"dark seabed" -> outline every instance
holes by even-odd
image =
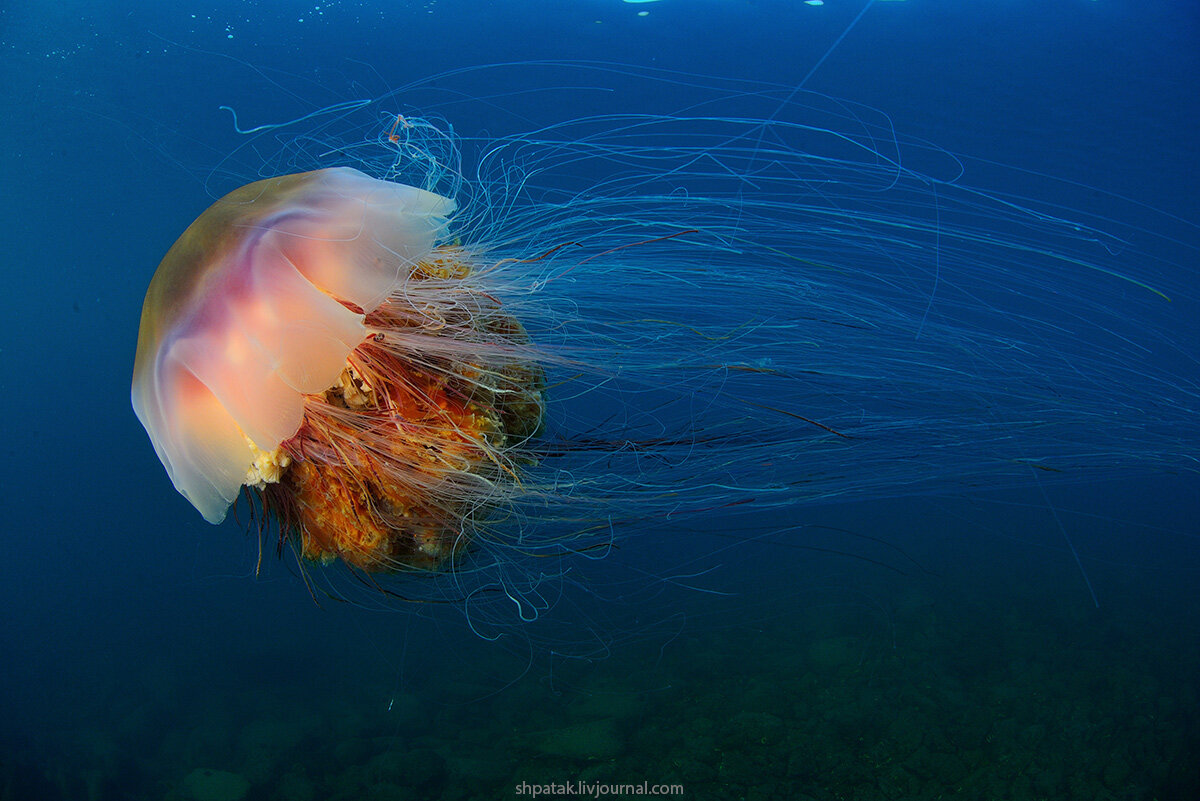
[[[529,797],[571,782],[621,797],[652,797],[617,785],[678,785],[695,799],[1200,799],[1200,476],[1194,451],[1156,462],[1133,439],[1093,479],[1047,475],[1002,487],[944,476],[951,489],[893,487],[875,496],[762,510],[745,503],[692,519],[643,524],[604,558],[582,555],[545,585],[545,620],[507,623],[496,641],[476,634],[460,607],[383,599],[361,606],[311,598],[292,561],[268,559],[256,578],[257,541],[232,519],[211,527],[174,491],[128,403],[141,300],[158,261],[215,191],[272,171],[281,143],[239,136],[223,106],[236,108],[242,128],[289,120],[352,97],[372,97],[459,68],[523,61],[598,62],[798,86],[881,110],[901,134],[971,157],[968,184],[1066,209],[1086,203],[1090,219],[1154,229],[1178,291],[1158,322],[1180,347],[1152,368],[1190,390],[1190,407],[1154,415],[1157,436],[1197,442],[1200,209],[1200,12],[1188,2],[1117,0],[983,4],[930,0],[829,0],[818,6],[773,0],[322,2],[119,3],[11,1],[0,8],[0,206],[8,225],[0,250],[6,281],[4,371],[6,554],[0,573],[0,800],[318,801]],[[449,121],[465,137],[486,136],[503,87]],[[663,84],[647,81],[643,109],[675,114],[678,102]],[[562,121],[591,113],[585,100],[544,113]],[[1097,296],[1111,306],[1124,302],[1116,289]]]

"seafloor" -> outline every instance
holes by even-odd
[[[78,689],[77,719],[62,722],[66,735],[33,734],[4,748],[0,790],[3,800],[317,801],[516,798],[518,785],[567,782],[680,784],[687,799],[1088,799],[1195,799],[1200,785],[1200,663],[1195,612],[1114,569],[1102,577],[1107,602],[1096,610],[1081,587],[1055,588],[1045,575],[1013,577],[1008,593],[940,574],[898,578],[888,587],[857,588],[833,570],[793,591],[782,585],[751,590],[672,631],[674,617],[599,661],[511,655],[485,642],[463,643],[463,656],[447,661],[412,652],[397,666],[383,647],[358,670],[350,661],[273,662],[270,654],[212,671],[210,663],[160,653],[118,654],[131,668]]]

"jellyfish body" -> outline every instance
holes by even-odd
[[[373,179],[351,168],[334,168],[257,181],[219,199],[192,224],[169,251],[150,284],[142,314],[132,391],[133,404],[176,488],[211,522],[219,522],[244,486],[256,491],[310,560],[339,559],[362,568],[435,567],[469,541],[469,524],[513,473],[504,452],[509,442],[527,437],[540,424],[540,374],[513,359],[526,341],[523,329],[472,281],[472,266],[457,249],[440,245],[454,201],[418,188]]]

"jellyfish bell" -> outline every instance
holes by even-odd
[[[352,168],[339,167],[257,181],[225,195],[193,222],[166,255],[151,282],[143,308],[132,388],[132,403],[173,483],[210,523],[220,522],[243,487],[256,491],[287,533],[297,536],[303,557],[322,562],[338,559],[365,570],[438,567],[470,541],[469,523],[516,478],[511,452],[537,429],[541,418],[540,372],[521,362],[528,342],[521,325],[488,296],[462,250],[443,241],[455,201],[422,189],[374,179]]]

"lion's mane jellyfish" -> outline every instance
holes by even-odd
[[[438,567],[471,542],[472,526],[519,480],[521,444],[537,431],[542,417],[542,373],[530,359],[523,327],[487,291],[485,278],[444,235],[454,201],[422,189],[374,179],[351,168],[334,168],[258,181],[227,194],[202,214],[171,247],[150,284],[142,314],[132,393],[133,404],[175,486],[211,522],[220,522],[243,487],[254,493],[306,559],[324,563],[337,559],[366,571]]]
[[[304,565],[340,560],[352,570],[303,571],[355,589],[462,602],[470,620],[526,623],[557,602],[553,585],[586,585],[579,557],[631,562],[628,582],[604,585],[625,603],[640,590],[715,567],[722,553],[693,553],[696,530],[802,531],[806,507],[836,500],[967,493],[1158,471],[1195,475],[1196,344],[1195,227],[1085,187],[958,156],[902,133],[878,110],[790,88],[579,65],[541,64],[454,73],[367,100],[341,103],[286,123],[248,128],[209,179],[228,193],[192,224],[163,260],[145,298],[133,386],[133,403],[176,487],[212,522],[244,491],[257,522],[270,518]],[[583,102],[590,116],[559,121],[556,114]],[[654,565],[636,561],[629,542],[652,548]],[[381,573],[407,569],[426,575],[385,583]]]

